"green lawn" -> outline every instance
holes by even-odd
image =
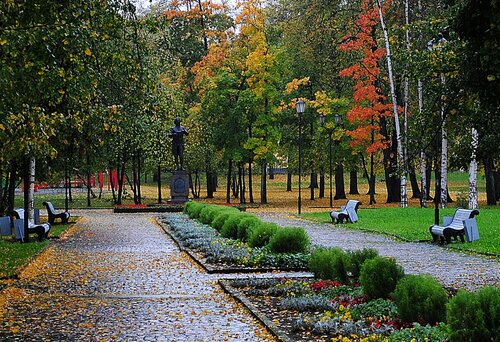
[[[392,208],[362,209],[358,211],[359,220],[357,223],[345,225],[345,227],[375,232],[397,237],[409,241],[431,241],[431,236],[428,228],[434,221],[434,209],[430,208]],[[477,223],[479,229],[480,239],[471,243],[452,242],[449,247],[463,250],[500,256],[500,208],[496,207],[491,207],[480,209],[480,215],[476,217]],[[331,222],[329,212],[321,212],[319,213],[307,213],[300,216],[304,218],[319,222]],[[440,222],[442,222],[443,216],[452,216],[456,208],[448,208],[446,209],[440,209]]]
[[[48,246],[51,241],[47,240],[41,242],[37,241],[36,236],[32,234],[30,243],[20,243],[6,238],[0,239],[0,278],[13,276],[17,273],[18,269],[28,262],[38,253]],[[63,225],[59,224],[60,225],[53,225],[49,236],[54,237],[58,237],[71,225],[67,224]]]

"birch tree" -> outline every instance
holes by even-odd
[[[398,105],[393,72],[392,61],[392,57],[390,47],[389,36],[387,28],[385,24],[381,2],[380,0],[376,0],[380,21],[384,36],[386,51],[386,56],[391,96],[393,108],[395,131],[396,129],[396,139],[398,158],[398,168],[401,172],[400,186],[401,200],[401,207],[405,208],[408,206],[407,193],[407,188],[405,160],[403,145],[401,134]]]
[[[471,159],[469,170],[469,180],[468,209],[478,209],[478,200],[477,177],[477,168],[478,166],[476,158],[476,154],[479,140],[478,137],[478,132],[475,128],[471,128],[471,133],[472,139],[471,146],[472,150]]]

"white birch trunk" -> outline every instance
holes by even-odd
[[[409,70],[409,62],[407,62],[405,66],[404,75],[404,106],[403,129],[403,150],[404,156],[408,155],[407,151],[408,121],[409,95],[409,78],[408,74]],[[410,41],[409,18],[409,0],[405,0],[405,23],[406,27],[405,31],[406,39],[406,49],[409,56],[410,54]],[[405,165],[405,171],[409,168]]]
[[[421,154],[421,207],[424,208],[426,207],[427,191],[427,186],[426,171],[427,167],[426,162],[426,153],[422,149]]]
[[[427,177],[427,163],[426,165],[427,158],[426,154],[424,150],[421,151],[421,196],[422,198],[421,203],[421,207],[426,208],[427,192],[428,194],[426,175]],[[420,116],[424,115],[423,114],[424,103],[423,102],[423,84],[421,80],[422,79],[418,79],[417,83],[418,103]],[[418,2],[418,7],[420,15],[422,15],[422,6],[420,0]],[[422,39],[422,31],[420,29],[419,35],[421,41]]]
[[[478,166],[476,158],[476,153],[478,145],[478,133],[476,129],[472,127],[472,144],[471,142],[472,148],[472,152],[470,165],[469,170],[469,182],[468,209],[478,209],[478,200],[477,177],[477,168]]]
[[[397,145],[398,159],[398,168],[402,171],[401,176],[400,190],[401,198],[401,207],[405,208],[408,206],[407,191],[407,186],[405,162],[404,154],[403,150],[399,117],[398,107],[393,74],[390,45],[388,33],[383,16],[380,0],[376,0],[381,24],[384,35],[385,44],[387,56],[387,62],[390,86],[391,96],[393,107]]]
[[[447,154],[448,156],[447,134],[445,126],[444,117],[445,106],[444,101],[444,94],[442,98],[441,111],[441,126],[442,124],[441,131],[441,181],[440,185],[441,185],[440,193],[441,207],[446,209],[447,205],[447,199],[448,195],[447,190]],[[441,81],[444,86],[445,80],[444,76],[441,76]]]
[[[34,197],[35,175],[35,159],[32,155],[30,158],[29,171],[30,172],[29,183],[28,205],[28,221],[32,223],[34,223]]]

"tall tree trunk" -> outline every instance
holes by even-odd
[[[408,162],[408,169],[410,181],[412,192],[412,198],[419,199],[421,196],[421,192],[419,188],[418,182],[413,162]]]
[[[207,196],[207,198],[214,198],[213,191],[214,186],[213,182],[214,184],[212,177],[213,179],[213,173],[207,168],[205,173],[206,175]]]
[[[137,159],[135,154],[133,155],[132,156],[132,171],[133,183],[132,187],[134,204],[138,204],[137,189],[137,184],[138,182],[137,177],[138,179],[137,172]]]
[[[324,198],[325,196],[325,174],[323,169],[322,168],[320,172],[319,183],[319,193],[318,198]]]
[[[121,205],[122,204],[123,184],[125,182],[123,182],[125,174],[125,162],[122,161],[117,167],[118,183],[118,197],[117,204]]]
[[[141,172],[141,156],[140,158],[141,153],[138,153],[137,158],[137,173],[138,177],[137,178],[137,190],[138,204],[140,204],[142,203],[141,194],[141,176],[140,178]]]
[[[478,134],[477,129],[473,128],[471,129],[472,141],[471,145],[472,149],[471,160],[469,170],[469,183],[468,206],[469,209],[477,209],[478,207],[477,171],[477,166],[476,153],[478,145]]]
[[[429,166],[426,169],[426,177],[427,199],[429,201],[433,201],[433,197],[431,195],[431,185],[432,171],[432,167],[433,163],[432,156],[427,156],[427,160],[426,164]]]
[[[157,195],[158,203],[161,204],[162,202],[162,192],[161,173],[161,166],[159,162],[158,161],[157,168]]]
[[[292,172],[289,166],[287,169],[287,181],[286,190],[287,192],[291,192],[292,190]]]
[[[441,111],[441,171],[440,197],[441,207],[446,209],[447,205],[448,199],[447,174],[448,152],[447,134],[444,121],[445,107],[444,98],[444,94],[442,98]],[[443,75],[441,79],[442,84],[446,83],[445,82]]]
[[[421,187],[420,206],[423,208],[427,207],[426,206],[426,201],[428,197],[428,191],[429,187],[428,178],[427,161],[427,157],[425,153],[422,149],[421,154]]]
[[[500,201],[500,173],[498,170],[494,170],[493,172],[494,176],[495,192],[495,199],[496,201]]]
[[[228,162],[227,178],[226,195],[226,203],[230,203],[231,187],[232,166],[232,164],[233,162],[231,158]]]
[[[239,185],[237,173],[238,171],[236,170],[232,175],[232,186],[231,184],[233,196],[235,198],[239,198]]]
[[[353,195],[358,194],[359,194],[358,187],[357,170],[355,169],[351,169],[350,171],[350,175],[349,194]]]
[[[387,191],[387,203],[395,203],[401,201],[399,187],[400,189],[400,182],[397,176],[397,154],[395,146],[396,146],[396,138],[394,135],[390,135],[388,131],[387,122],[386,118],[382,117],[380,120],[380,133],[384,136],[386,140],[391,142],[383,151],[384,172]]]
[[[389,38],[383,15],[381,2],[380,0],[376,0],[381,24],[384,36],[386,51],[386,56],[388,71],[392,104],[393,104],[394,122],[396,134],[396,146],[398,158],[396,160],[397,169],[401,171],[400,186],[400,195],[401,207],[406,208],[408,205],[406,183],[406,174],[405,165],[406,165],[404,153],[403,142],[401,137],[400,128],[398,105],[392,66],[392,57],[390,47]]]
[[[86,180],[87,186],[87,207],[91,207],[91,176],[90,157],[88,151],[87,151],[86,155],[87,173],[87,182]]]
[[[246,203],[245,194],[246,188],[245,190],[244,171],[244,164],[241,162],[240,161],[238,168],[238,176],[239,180],[238,182],[240,186],[240,202],[241,204],[245,204]]]
[[[376,192],[375,188],[376,184],[376,180],[374,170],[374,155],[372,152],[370,155],[370,172],[369,189],[370,201],[370,205],[375,204],[376,204],[375,194]]]
[[[496,205],[495,183],[494,168],[494,162],[493,157],[489,156],[483,159],[483,160],[486,182],[486,191],[487,205]]]
[[[347,197],[346,196],[344,184],[344,169],[343,164],[340,163],[336,165],[335,172],[335,193],[334,198],[335,200],[342,199],[346,199]]]
[[[266,204],[268,203],[267,198],[267,181],[266,176],[267,164],[265,160],[263,160],[262,163],[261,182],[261,190],[260,194],[261,199],[260,203],[262,204]]]
[[[311,200],[315,200],[315,188],[319,188],[318,187],[317,173],[313,172],[311,172],[310,177],[310,198]]]
[[[250,203],[254,203],[253,188],[253,179],[252,165],[253,161],[252,158],[249,158],[248,167],[248,179],[249,197],[249,201]]]

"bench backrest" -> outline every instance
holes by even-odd
[[[346,205],[345,208],[345,210],[356,210],[357,204],[360,202],[356,200],[349,200]]]
[[[55,210],[53,204],[50,202],[45,202],[47,206],[48,210],[48,212],[49,210],[51,214],[55,214]]]
[[[25,211],[24,209],[16,209],[15,208],[14,213],[16,217],[16,219],[24,219]]]
[[[478,212],[477,210],[461,209],[457,209],[453,217],[452,221],[448,226],[459,228],[463,228],[464,224],[462,223],[467,219],[472,218],[479,213]]]

